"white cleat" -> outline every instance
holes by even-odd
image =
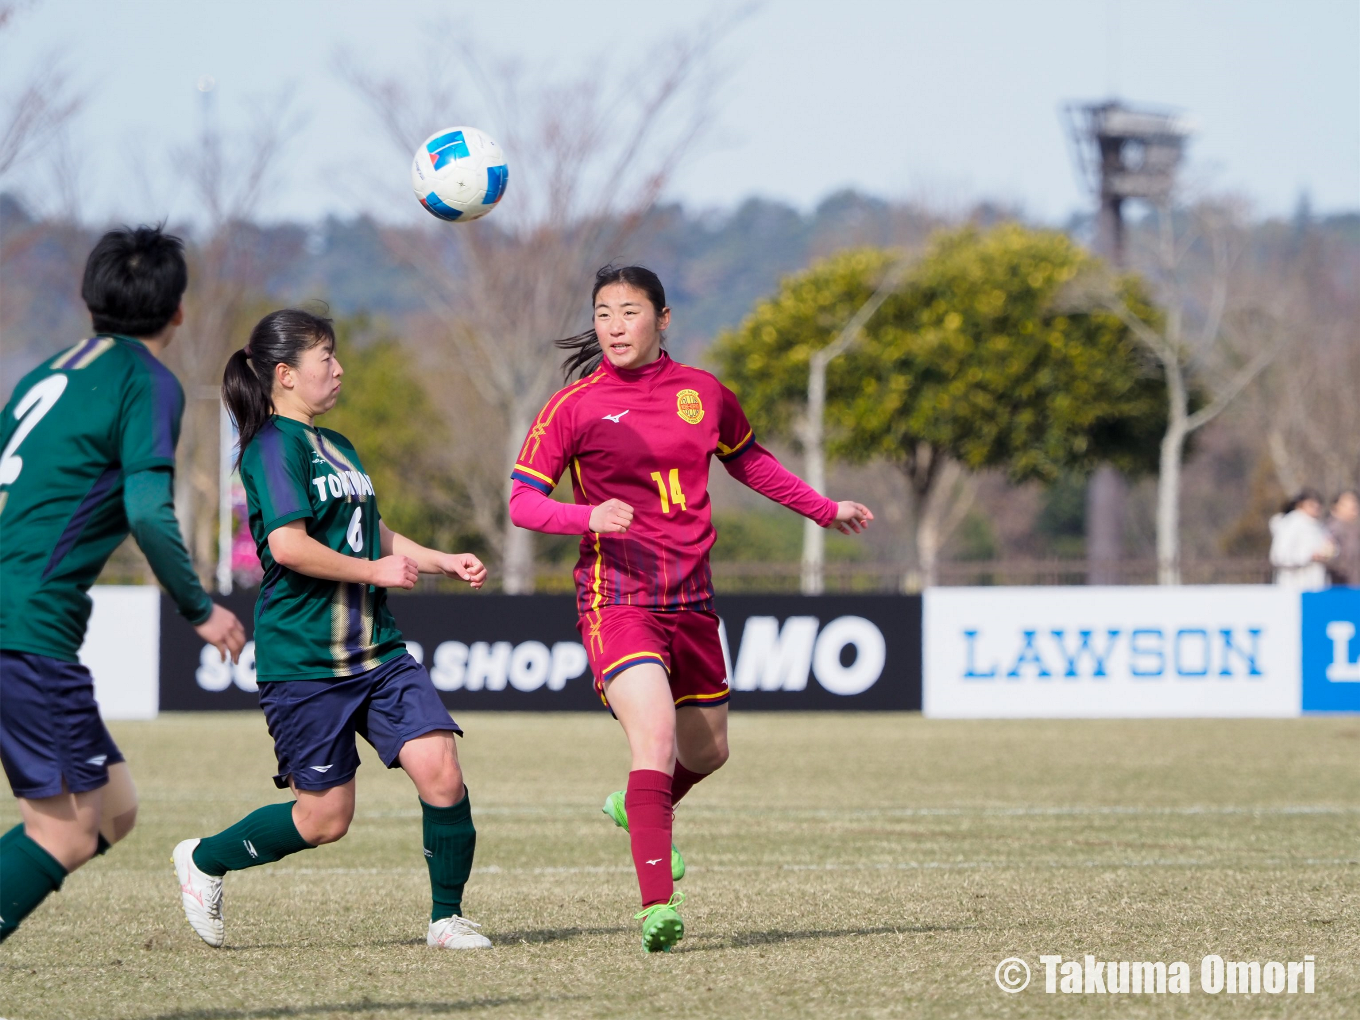
[[[493,945],[490,940],[476,931],[481,926],[460,916],[455,915],[430,923],[427,935],[427,946],[447,949],[472,949],[489,948]]]
[[[187,919],[193,929],[210,947],[222,947],[224,940],[224,925],[222,911],[223,879],[203,873],[194,863],[192,855],[200,840],[195,838],[182,841],[174,847],[172,858],[182,897],[182,905]]]

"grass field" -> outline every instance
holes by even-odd
[[[1360,722],[1326,719],[1277,721],[937,722],[910,715],[735,715],[732,763],[681,804],[676,836],[689,861],[686,939],[672,955],[645,957],[632,918],[637,898],[624,836],[598,812],[605,794],[621,785],[627,766],[622,736],[606,716],[467,715],[462,752],[479,829],[479,855],[464,907],[496,943],[485,953],[440,953],[423,946],[428,900],[417,800],[403,773],[382,771],[367,746],[356,821],[344,841],[226,879],[227,947],[209,950],[184,923],[168,856],[178,838],[212,832],[272,799],[270,744],[258,714],[179,716],[112,727],[140,780],[142,820],[130,839],[76,875],[0,951],[0,1015],[15,1020],[54,1018],[240,1020],[273,1018],[574,1017],[1360,1017]],[[1190,962],[1192,992],[1173,996],[1045,995],[1039,954]],[[1317,960],[1316,994],[1235,996],[1201,992],[1198,961],[1208,952],[1239,960]],[[992,976],[999,961],[1014,954],[1034,968],[1034,983],[1016,996],[1000,992]]]

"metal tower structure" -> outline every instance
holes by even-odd
[[[1191,129],[1185,116],[1171,111],[1129,107],[1116,99],[1100,103],[1068,105],[1063,109],[1079,173],[1098,201],[1094,250],[1119,270],[1126,266],[1123,208],[1126,201],[1137,199],[1163,206],[1169,199]],[[1087,492],[1086,527],[1089,584],[1115,584],[1119,579],[1117,564],[1122,557],[1122,530],[1126,482],[1113,467],[1103,466],[1093,474]]]

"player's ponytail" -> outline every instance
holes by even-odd
[[[659,278],[652,270],[636,265],[615,266],[611,263],[598,270],[591,295],[592,317],[595,300],[603,287],[616,283],[624,283],[642,290],[646,294],[659,318],[666,307],[665,290]],[[554,342],[557,348],[574,352],[562,362],[564,382],[569,382],[573,377],[582,378],[592,373],[601,363],[603,352],[594,326],[580,333]],[[666,337],[663,331],[661,338],[664,347]]]
[[[254,328],[246,346],[232,354],[225,368],[222,387],[222,398],[238,429],[239,439],[237,467],[246,448],[267,423],[274,409],[272,397],[275,367],[281,363],[296,368],[305,350],[322,344],[335,345],[335,334],[331,319],[298,309],[284,309],[267,314]]]

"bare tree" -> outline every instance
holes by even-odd
[[[175,154],[177,170],[189,181],[195,205],[204,216],[189,247],[190,285],[185,300],[184,340],[169,347],[168,358],[177,370],[188,396],[176,476],[176,509],[199,575],[211,578],[216,560],[218,493],[220,469],[220,386],[223,367],[231,351],[244,343],[245,320],[261,297],[271,265],[260,244],[259,229],[252,220],[273,186],[273,175],[286,138],[296,125],[288,97],[282,95],[258,106],[252,126],[239,137],[222,138],[211,115],[205,116],[201,137]]]
[[[725,27],[670,44],[636,69],[604,82],[597,73],[537,82],[510,64],[484,68],[470,46],[434,57],[414,87],[399,77],[375,77],[343,57],[340,72],[371,108],[404,162],[430,132],[447,122],[456,96],[469,85],[488,99],[490,123],[510,158],[511,178],[506,197],[492,218],[450,228],[441,224],[388,232],[393,250],[420,278],[431,310],[444,328],[443,371],[475,388],[480,420],[472,422],[463,398],[443,401],[457,431],[475,427],[482,456],[466,480],[474,505],[474,518],[500,555],[507,593],[531,592],[534,586],[533,534],[512,526],[505,511],[511,467],[537,412],[561,379],[550,341],[578,331],[587,311],[585,289],[596,266],[621,256],[706,123],[714,80],[710,58],[718,35]]]
[[[83,102],[83,97],[75,92],[67,73],[55,59],[50,59],[31,74],[15,96],[7,102],[0,131],[0,178],[25,161],[45,142],[56,136],[60,129],[76,114]],[[0,3],[0,34],[11,30],[18,12],[16,3]]]
[[[1333,493],[1360,483],[1360,399],[1360,297],[1353,285],[1355,266],[1344,251],[1332,251],[1322,233],[1303,225],[1295,227],[1295,237],[1284,242],[1286,250],[1274,252],[1257,285],[1264,291],[1292,293],[1290,327],[1281,355],[1254,390],[1252,421],[1263,439],[1279,488],[1290,494],[1309,484]]]
[[[1108,278],[1095,284],[1096,300],[1127,324],[1133,336],[1157,358],[1165,372],[1169,418],[1160,448],[1156,519],[1156,541],[1159,584],[1180,584],[1180,515],[1181,481],[1186,443],[1191,435],[1215,419],[1254,382],[1280,349],[1289,312],[1287,295],[1255,287],[1238,262],[1248,242],[1239,211],[1227,203],[1204,202],[1187,212],[1184,229],[1178,232],[1175,215],[1169,205],[1159,207],[1152,277],[1165,308],[1164,318],[1155,322],[1117,298]],[[1196,273],[1196,262],[1207,258],[1208,267]],[[1194,407],[1201,392],[1205,401]]]
[[[833,341],[810,356],[807,407],[797,434],[803,447],[805,468],[804,477],[808,484],[819,493],[825,494],[825,452],[824,445],[827,366],[861,337],[868,321],[900,284],[909,261],[904,258],[889,266],[873,294],[864,302]],[[804,523],[801,581],[802,594],[818,595],[824,592],[824,561],[825,531],[814,521],[807,519]]]

